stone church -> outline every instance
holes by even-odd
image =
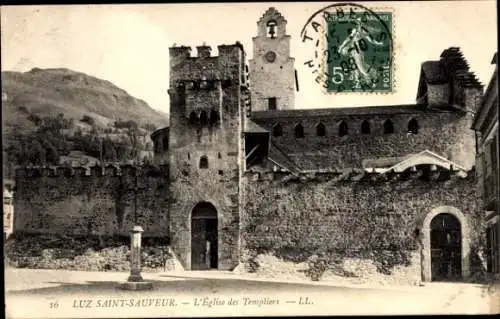
[[[253,55],[247,67],[247,57],[242,44],[218,45],[218,55],[213,55],[209,46],[198,46],[196,56],[185,46],[170,48],[170,125],[153,133],[151,137],[155,146],[155,165],[88,168],[26,168],[18,171],[17,182],[15,230],[78,233],[126,233],[135,222],[145,228],[144,236],[168,237],[174,253],[186,270],[214,269],[231,270],[260,253],[270,253],[292,260],[301,260],[320,253],[332,262],[348,258],[370,260],[390,276],[395,267],[405,276],[428,281],[432,280],[466,278],[481,267],[482,219],[476,188],[474,164],[475,136],[471,129],[472,113],[479,105],[483,90],[458,48],[447,48],[437,60],[422,63],[415,104],[367,106],[340,108],[305,109],[295,103],[295,71],[285,17],[274,8],[269,8],[257,22],[257,34],[253,39]]]

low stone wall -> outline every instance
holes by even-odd
[[[293,280],[307,280],[335,282],[341,284],[363,284],[367,283],[371,284],[390,285],[418,285],[421,281],[421,274],[420,253],[416,252],[409,252],[411,259],[408,265],[398,265],[393,268],[391,274],[384,274],[378,271],[376,262],[370,259],[354,258],[344,258],[339,263],[325,262],[323,267],[318,265],[322,258],[317,256],[313,256],[306,261],[299,262],[289,261],[277,257],[271,254],[260,254],[250,259],[244,261],[233,271],[236,273],[265,278],[275,278]]]
[[[57,269],[92,271],[130,271],[130,248],[126,237],[117,237],[98,240],[94,238],[71,237],[55,235],[21,234],[16,234],[7,240],[5,244],[5,262],[8,266],[20,268]],[[141,252],[142,271],[147,272],[154,272],[182,270],[170,247],[159,239],[145,238]]]

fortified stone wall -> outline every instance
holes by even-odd
[[[100,167],[84,168],[26,168],[17,170],[15,200],[16,215],[14,221],[14,232],[45,233],[55,233],[71,235],[128,235],[134,224],[136,195],[137,192],[137,223],[143,227],[145,237],[169,237],[168,222],[169,218],[168,207],[169,198],[167,166],[151,167],[143,167],[125,166],[120,168],[108,167],[102,175]]]
[[[302,262],[314,255],[325,256],[331,261],[339,263],[362,259],[367,263],[360,263],[359,267],[369,269],[369,264],[375,264],[381,273],[390,274],[397,267],[398,276],[420,279],[419,253],[419,240],[415,230],[422,231],[424,218],[436,207],[445,206],[455,207],[465,215],[470,229],[469,233],[461,236],[470,236],[471,250],[471,271],[478,270],[477,249],[482,247],[483,229],[479,198],[474,183],[474,173],[470,172],[467,178],[454,177],[446,181],[425,181],[416,179],[385,181],[335,181],[331,178],[313,178],[292,181],[285,174],[271,173],[246,173],[245,178],[245,198],[242,213],[242,249],[252,256],[259,254],[270,253],[287,260]]]
[[[367,159],[401,156],[420,152],[426,149],[436,153],[469,169],[474,165],[474,132],[470,129],[472,117],[470,114],[462,115],[456,112],[422,112],[390,114],[388,110],[387,114],[330,116],[300,116],[276,118],[257,117],[254,121],[271,132],[276,124],[282,125],[283,136],[272,137],[273,141],[294,160],[297,165],[304,169],[319,169],[326,165],[330,168],[343,168],[362,167],[362,160]],[[417,134],[408,134],[408,124],[411,119],[417,119],[419,127]],[[395,133],[389,134],[384,134],[384,124],[385,120],[392,120]],[[348,127],[348,134],[344,136],[339,136],[339,127],[340,121],[344,121]],[[300,123],[304,129],[304,138],[295,138],[295,126]],[[316,136],[316,127],[320,122],[325,126],[326,136]],[[364,120],[369,121],[371,133],[362,135],[361,128]]]

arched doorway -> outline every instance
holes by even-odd
[[[216,208],[211,204],[207,202],[200,202],[193,208],[191,216],[191,270],[197,270],[218,269],[218,221]]]
[[[461,278],[461,235],[460,222],[454,215],[447,213],[441,213],[433,218],[430,225],[431,270],[431,281],[443,281],[456,280]]]
[[[422,280],[426,282],[434,280],[451,280],[464,279],[469,277],[470,273],[469,254],[470,256],[470,233],[467,219],[457,208],[450,206],[441,206],[435,208],[427,214],[423,222],[422,229],[422,249],[421,254]]]

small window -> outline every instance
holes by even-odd
[[[370,123],[366,120],[365,119],[362,123],[361,128],[361,133],[364,134],[370,134],[371,132]]]
[[[277,104],[276,97],[271,97],[273,98],[268,98],[268,109],[271,110],[276,110],[277,108]]]
[[[273,136],[281,136],[283,135],[283,131],[281,126],[280,124],[276,124],[275,126],[274,124],[273,131]]]
[[[231,86],[231,80],[223,80],[221,86],[222,84],[222,88],[227,88]]]
[[[490,144],[490,148],[491,166],[492,168],[496,168],[498,160],[497,159],[497,146],[498,144],[497,139],[495,136],[493,140]]]
[[[301,124],[297,124],[295,127],[295,137],[298,138],[303,138],[304,136],[304,129],[302,125]]]
[[[341,121],[339,125],[339,136],[344,136],[348,134],[348,127],[346,122],[345,121]]]
[[[277,33],[277,25],[276,21],[272,20],[268,22],[266,26],[267,28],[267,37],[271,38],[275,38]]]
[[[190,159],[190,153],[187,153],[187,157],[189,161]]]
[[[212,110],[210,112],[209,120],[209,124],[212,126],[218,123],[219,119],[219,116],[217,112],[218,111]]]
[[[163,139],[163,151],[167,151],[168,149],[168,145],[169,147],[168,143],[169,141],[168,136],[164,136]]]
[[[223,175],[223,173],[224,175],[223,170],[218,170],[218,174],[221,175]]]
[[[193,110],[190,114],[189,119],[189,124],[191,125],[195,125],[199,123],[199,120],[195,112]]]
[[[199,164],[199,168],[202,169],[207,169],[208,167],[208,158],[206,156],[202,156],[200,159]]]
[[[218,154],[218,158],[221,159],[222,157],[220,151]]]
[[[409,121],[408,126],[408,133],[414,134],[418,134],[419,129],[419,125],[417,120],[414,118],[413,118]]]
[[[203,110],[202,112],[201,110],[200,117],[200,123],[203,127],[204,126],[208,124],[208,119],[207,112]]]
[[[389,119],[385,121],[383,127],[384,125],[384,134],[393,134],[394,132],[394,127],[393,122]]]
[[[326,130],[324,124],[320,123],[316,126],[316,134],[317,136],[321,136],[322,137],[326,135]]]

